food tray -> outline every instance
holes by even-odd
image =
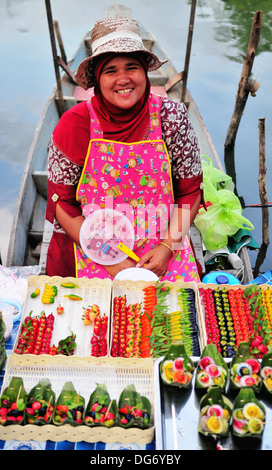
[[[31,424],[23,425],[0,425],[0,439],[5,440],[17,439],[45,441],[50,440],[57,442],[66,440],[74,442],[84,441],[89,442],[96,442],[100,441],[108,443],[116,442],[127,443],[136,442],[142,444],[152,442],[154,435],[154,384],[153,363],[151,359],[139,359],[135,360],[118,358],[87,358],[40,355],[42,356],[24,355],[20,356],[16,354],[9,357],[3,382],[1,394],[9,384],[12,377],[21,377],[27,394],[43,377],[49,379],[57,399],[66,381],[71,381],[77,392],[85,398],[85,405],[87,405],[90,395],[95,389],[97,384],[105,384],[112,399],[118,400],[121,393],[127,385],[134,384],[137,391],[148,398],[152,404],[151,427],[145,430],[134,428],[126,429],[116,426],[109,428],[102,426],[90,427],[84,424],[74,427],[68,424],[58,426],[51,424],[40,426]]]
[[[197,284],[193,282],[189,282],[185,283],[181,281],[174,282],[165,282],[162,284],[171,288],[166,300],[166,304],[168,305],[168,313],[179,310],[178,299],[178,291],[182,288],[194,290],[196,304],[198,328],[198,336],[200,351],[202,351],[207,341],[203,314],[199,314],[201,306],[198,293]],[[143,289],[148,286],[157,284],[153,281],[149,282],[143,281],[119,280],[113,280],[112,297],[112,312],[113,310],[113,304],[115,296],[121,296],[126,295],[128,304],[138,302],[143,304],[144,298],[144,294]],[[111,327],[111,331],[113,331],[113,324]]]
[[[112,281],[107,279],[103,280],[96,278],[92,279],[80,278],[82,279],[68,278],[64,278],[57,276],[52,277],[46,276],[34,276],[30,275],[28,279],[27,291],[25,299],[20,327],[18,331],[18,335],[14,344],[13,353],[17,346],[22,324],[31,311],[33,316],[39,315],[43,310],[47,316],[52,312],[55,318],[53,333],[51,341],[51,345],[58,345],[58,341],[67,337],[72,332],[76,334],[76,341],[77,345],[73,355],[81,356],[90,356],[91,352],[90,340],[93,333],[93,324],[89,325],[84,325],[82,318],[85,309],[90,305],[97,304],[100,308],[102,316],[104,313],[110,318],[111,296],[111,291]],[[42,303],[41,298],[46,283],[57,286],[58,292],[53,303],[49,304]],[[71,294],[76,294],[84,299],[77,302],[63,296]],[[77,285],[77,288],[69,288],[61,287],[62,283],[70,281]],[[40,288],[40,295],[35,298],[31,298],[31,294],[36,288]],[[60,304],[64,307],[64,311],[62,315],[57,315],[57,308]],[[109,318],[107,337],[109,345],[109,332],[110,320]]]
[[[163,358],[158,358],[154,364],[154,384],[156,392],[155,401],[155,432],[156,448],[159,450],[216,450],[218,444],[218,448],[230,450],[272,450],[272,444],[271,436],[272,428],[272,395],[267,395],[263,389],[260,394],[255,396],[264,404],[266,411],[266,423],[263,435],[262,440],[251,438],[233,438],[231,435],[217,442],[211,437],[207,437],[198,433],[199,404],[203,393],[194,390],[195,382],[195,372],[192,382],[191,388],[187,390],[172,386],[168,386],[162,383],[160,376],[160,364]],[[233,403],[236,396],[234,392],[229,391],[228,387],[225,394]],[[193,357],[192,358],[196,367],[199,358]],[[226,363],[231,362],[227,358]]]
[[[198,282],[197,287],[199,289],[203,288],[204,289],[214,289],[212,290],[219,289],[236,290],[240,289],[243,290],[253,287],[253,285],[251,284],[244,285],[240,284],[230,285],[232,284],[220,284],[220,285],[212,283],[199,283]],[[257,286],[263,290],[267,290],[266,289],[272,290],[272,285],[264,284],[260,284]]]
[[[244,290],[253,286],[251,285],[243,285],[239,284],[235,285],[223,284],[219,285],[210,283],[197,283],[198,297],[198,304],[199,320],[201,325],[203,325],[202,342],[203,346],[207,346],[207,335],[205,323],[205,311],[203,303],[201,299],[200,290],[205,290],[212,289],[212,291],[219,290],[235,291],[238,290],[246,291]],[[268,288],[272,293],[272,286],[265,284],[258,285],[258,289],[267,290]]]

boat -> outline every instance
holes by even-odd
[[[7,267],[39,265],[41,274],[45,273],[47,249],[52,235],[52,225],[45,218],[47,195],[47,158],[51,135],[60,117],[60,104],[64,105],[66,110],[80,102],[89,99],[92,95],[92,88],[86,91],[76,84],[74,76],[80,63],[91,54],[91,31],[88,31],[80,43],[78,49],[69,63],[64,65],[61,79],[62,103],[60,99],[59,84],[57,83],[50,95],[35,133],[34,138],[27,159],[18,196],[10,237],[6,263]],[[139,24],[144,44],[148,49],[153,51],[162,61],[168,60],[161,68],[149,74],[152,89],[156,94],[166,95],[173,100],[180,101],[182,96],[183,72],[178,73],[174,66],[160,46],[154,36]],[[197,106],[187,87],[184,101],[187,107],[189,116],[199,140],[201,154],[209,157],[215,167],[223,171],[224,169],[210,135]],[[190,234],[197,258],[205,272],[205,266],[203,252],[203,246],[199,232],[193,224]],[[239,255],[243,262],[243,283],[249,283],[253,278],[247,247],[243,247]],[[120,6],[108,7],[105,16],[131,16],[130,9]]]

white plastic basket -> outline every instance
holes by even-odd
[[[49,379],[57,398],[60,393],[65,382],[71,381],[79,394],[84,397],[86,406],[90,396],[98,384],[105,384],[112,399],[119,400],[120,394],[127,385],[133,384],[138,392],[149,399],[152,405],[151,427],[144,430],[136,428],[125,429],[118,426],[107,428],[103,426],[90,427],[84,424],[76,427],[69,425],[56,426],[52,424],[42,426],[32,425],[16,425],[0,426],[0,439],[4,440],[17,439],[27,439],[61,441],[66,440],[76,442],[82,441],[91,442],[118,442],[127,443],[131,442],[146,443],[151,442],[154,436],[154,390],[153,361],[149,359],[139,359],[135,360],[118,358],[87,358],[43,355],[39,356],[21,355],[11,355],[8,360],[1,393],[9,384],[12,377],[18,376],[22,378],[25,389],[27,393],[43,378]]]
[[[108,317],[108,330],[107,337],[109,345],[109,336],[112,282],[108,279],[103,280],[96,278],[91,279],[79,278],[81,279],[43,276],[29,276],[21,323],[19,330],[20,333],[22,323],[32,310],[32,316],[40,315],[43,310],[46,316],[53,312],[55,319],[51,345],[58,345],[59,340],[64,339],[72,333],[76,333],[76,348],[74,354],[78,356],[91,356],[91,348],[90,341],[93,334],[93,324],[89,325],[84,325],[82,318],[85,309],[90,305],[97,304],[101,311],[101,316],[105,313]],[[58,293],[53,303],[49,304],[44,304],[41,300],[42,294],[47,283],[58,288]],[[64,296],[74,293],[84,299],[79,301],[74,301]],[[76,288],[69,288],[61,287],[61,284],[70,281],[79,286]],[[31,294],[36,288],[40,288],[40,295],[35,298],[31,298]],[[61,316],[56,313],[57,307],[61,304],[64,308],[64,312]],[[15,351],[18,343],[19,334],[15,342],[13,351]]]

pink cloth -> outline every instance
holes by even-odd
[[[160,99],[152,94],[149,100],[150,116],[150,140],[142,142],[132,143],[113,142],[104,139],[100,124],[90,103],[88,104],[91,118],[91,140],[88,153],[77,191],[77,199],[81,204],[83,216],[87,217],[96,210],[109,208],[125,213],[132,225],[135,238],[132,248],[136,255],[140,258],[163,239],[174,203],[173,188],[169,155],[162,139],[160,120]],[[86,230],[86,245],[94,260],[89,259],[78,246],[76,250],[76,276],[81,277],[110,277],[103,266],[103,259],[112,259],[118,255],[118,242],[123,240],[124,236],[108,239],[96,233],[95,228],[101,229],[101,219],[97,218],[97,227],[92,226],[92,233],[89,240]],[[178,279],[189,281],[199,281],[196,263],[187,237],[182,245],[169,262],[168,268],[163,280],[174,281]],[[104,231],[109,230],[109,221],[102,227]],[[110,231],[114,234],[114,227]]]

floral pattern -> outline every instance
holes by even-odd
[[[56,184],[73,185],[77,185],[81,174],[82,168],[78,165],[73,162],[60,150],[58,148],[52,140],[49,147],[48,162],[48,179],[52,182]]]
[[[197,138],[195,132],[189,119],[186,107],[183,103],[175,102],[167,98],[163,98],[162,101],[161,111],[162,133],[162,137],[167,147],[169,155],[171,161],[173,177],[177,179],[181,179],[193,177],[200,175],[202,171],[199,147]]]

